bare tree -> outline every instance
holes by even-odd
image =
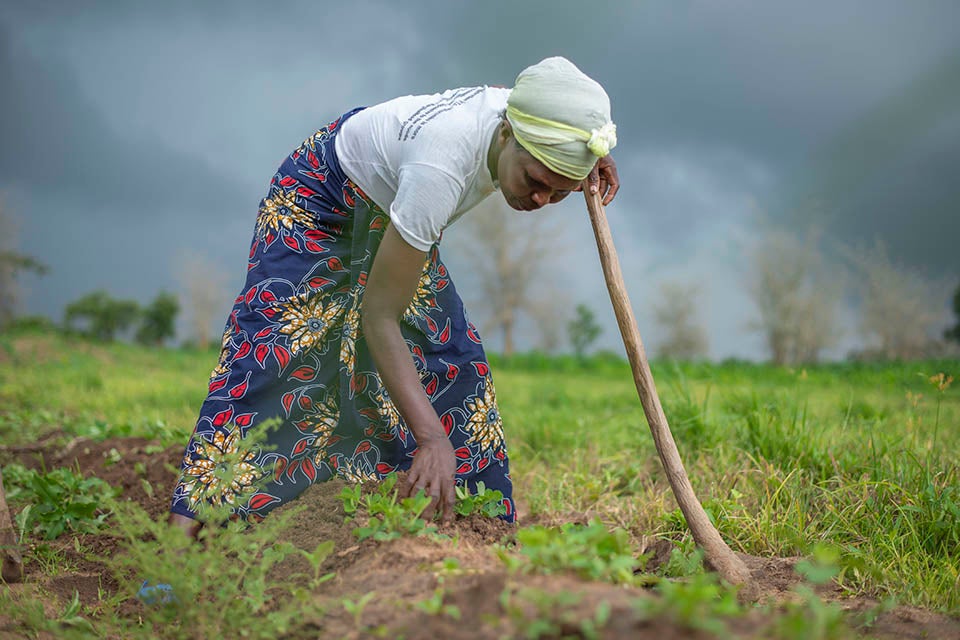
[[[844,253],[853,266],[860,300],[860,326],[867,344],[866,354],[889,359],[915,359],[936,355],[942,345],[937,338],[947,323],[949,290],[946,284],[925,276],[920,272],[895,263],[891,260],[884,245],[878,241],[872,249],[846,249]]]
[[[706,331],[698,312],[698,298],[700,294],[700,288],[697,284],[677,282],[665,282],[659,288],[660,298],[653,308],[655,321],[666,333],[666,337],[658,346],[657,352],[660,357],[682,360],[689,360],[706,357],[709,350],[709,342]]]
[[[185,310],[188,324],[192,335],[200,348],[208,348],[212,339],[212,328],[218,316],[223,313],[225,305],[231,294],[226,285],[227,277],[223,270],[204,255],[186,252],[179,255],[176,263],[175,274],[180,285],[182,301],[181,308]]]
[[[515,330],[524,315],[536,323],[542,346],[556,347],[562,327],[562,301],[552,284],[545,280],[546,266],[556,253],[559,229],[548,217],[535,214],[521,215],[511,209],[499,198],[489,198],[467,214],[463,224],[469,236],[466,241],[456,243],[471,266],[483,299],[481,307],[485,321],[480,323],[485,333],[489,328],[502,334],[504,355],[509,356],[515,351]]]
[[[568,315],[565,311],[571,307],[569,296],[550,287],[553,296],[536,298],[530,303],[529,314],[537,329],[537,348],[547,353],[552,353],[558,350],[564,341],[564,330]]]
[[[21,295],[21,291],[17,278],[22,272],[33,272],[41,275],[47,272],[47,267],[32,257],[19,253],[17,243],[18,233],[17,224],[0,201],[0,330],[8,327],[15,317],[19,307]]]
[[[816,361],[822,350],[834,344],[839,336],[837,321],[837,308],[842,292],[842,279],[836,267],[830,267],[812,232],[803,239],[784,231],[771,229],[763,233],[748,252],[749,266],[747,289],[761,317],[750,326],[763,331],[773,363],[780,365]]]

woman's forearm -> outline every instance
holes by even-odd
[[[398,320],[385,314],[365,313],[363,317],[363,329],[369,349],[384,383],[390,396],[419,445],[433,440],[446,438],[446,434],[422,387],[410,352],[402,336]]]

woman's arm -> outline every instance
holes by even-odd
[[[401,489],[401,497],[412,495],[422,488],[434,501],[423,515],[429,519],[438,508],[445,519],[452,518],[455,499],[455,458],[452,447],[440,422],[422,387],[409,350],[401,335],[399,321],[413,298],[426,261],[426,253],[407,244],[392,225],[388,225],[367,281],[361,313],[364,334],[372,355],[389,394],[416,439],[418,449],[405,484]]]

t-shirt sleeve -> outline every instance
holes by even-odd
[[[416,249],[427,252],[439,239],[441,233],[455,212],[464,189],[464,182],[438,166],[413,161],[402,166],[398,173],[399,182],[397,194],[390,207],[389,215],[391,222],[405,241]]]

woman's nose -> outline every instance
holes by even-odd
[[[540,191],[535,191],[531,194],[531,198],[535,204],[539,207],[543,207],[549,202],[550,196],[544,192]]]

